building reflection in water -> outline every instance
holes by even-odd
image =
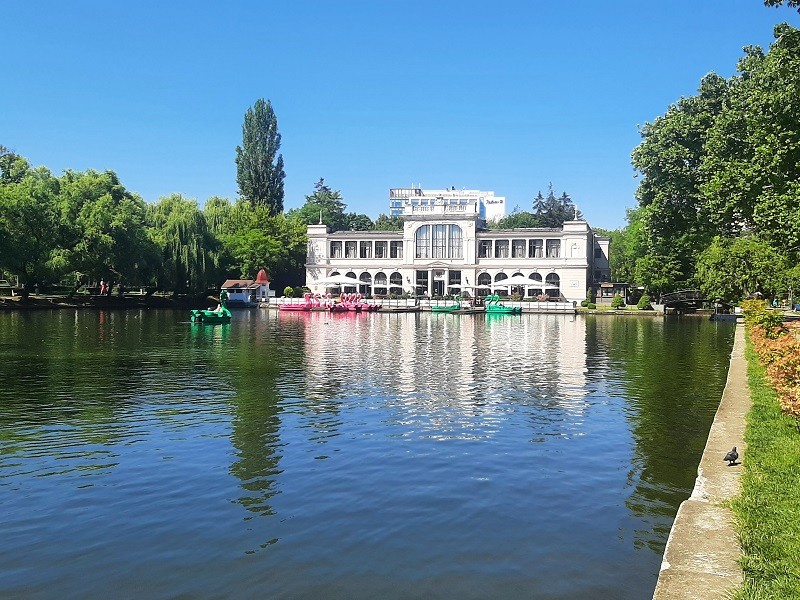
[[[564,425],[553,430],[555,435],[571,435],[580,424],[586,390],[585,321],[568,316],[489,317],[422,314],[378,315],[310,313],[305,315],[306,391],[309,398],[329,401],[338,397],[343,401],[352,396],[368,396],[375,407],[384,410],[400,435],[415,435],[445,438],[479,438],[492,435],[505,412],[517,405],[535,409],[533,418]]]

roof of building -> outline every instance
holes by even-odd
[[[230,290],[231,289],[254,289],[259,287],[263,283],[254,281],[256,280],[246,279],[228,279],[221,285],[222,289]]]
[[[402,238],[403,234],[403,231],[380,231],[376,230],[364,231],[359,231],[344,230],[327,234],[329,238],[339,238],[337,237],[346,238],[344,237],[350,238],[354,237],[363,238],[372,238],[379,237],[384,235],[390,237],[398,237]]]

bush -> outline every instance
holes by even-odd
[[[619,309],[624,307],[625,303],[621,296],[617,292],[614,296],[611,303],[611,308],[614,309]]]
[[[596,294],[594,289],[590,287],[587,291],[587,293],[585,301],[587,304],[596,302]],[[587,306],[583,304],[582,304],[582,306]]]
[[[283,296],[286,297],[292,297],[294,292],[294,288],[291,286],[286,286],[283,291]]]
[[[796,327],[791,335],[785,326],[780,333],[776,333],[775,329],[770,330],[767,326],[759,324],[753,325],[748,324],[748,328],[753,347],[766,370],[767,377],[778,394],[782,409],[786,413],[796,418],[800,418],[800,340],[797,335],[800,331]]]
[[[645,294],[638,300],[637,306],[637,310],[652,310],[653,308],[651,304],[649,295]]]
[[[746,324],[751,328],[759,326],[763,328],[764,334],[767,338],[775,339],[787,330],[783,322],[784,316],[782,312],[767,309],[767,302],[763,300],[747,300],[742,302],[742,308],[744,315]]]
[[[596,304],[592,302],[588,302],[585,307],[591,310],[595,310],[596,308]]]
[[[587,307],[590,302],[590,300],[586,299],[584,300],[582,300],[580,304],[583,307]]]

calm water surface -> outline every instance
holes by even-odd
[[[688,496],[727,372],[734,327],[697,318],[682,319],[551,316],[494,317],[421,314],[281,314],[265,311],[238,311],[230,325],[197,326],[173,311],[0,313],[0,598],[543,598],[651,598],[670,525],[680,502]]]

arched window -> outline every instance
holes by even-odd
[[[546,276],[545,281],[545,293],[552,298],[554,297],[557,298],[561,296],[560,289],[560,278],[556,273],[551,273]]]
[[[359,277],[359,280],[363,282],[363,284],[359,286],[359,293],[364,294],[370,294],[372,290],[372,278],[371,274],[367,272],[363,272]]]
[[[477,283],[478,289],[476,289],[476,296],[487,296],[489,293],[492,280],[491,281],[491,276],[487,273],[480,273],[477,279]]]
[[[399,288],[401,291],[403,286],[403,281],[402,276],[399,272],[393,272],[390,276],[390,288]]]
[[[433,225],[423,225],[416,230],[415,237],[416,258],[459,259],[463,257],[463,235],[461,227],[457,225],[437,224]]]
[[[531,287],[528,288],[528,297],[535,297],[540,295],[543,293],[542,278],[541,274],[537,273],[532,273],[529,278],[532,282]]]
[[[416,258],[430,258],[430,225],[425,225],[420,227],[419,227],[415,233],[416,251]]]
[[[448,258],[455,259],[461,259],[463,256],[463,250],[462,229],[457,225],[450,225],[448,235],[449,242],[448,247]]]

